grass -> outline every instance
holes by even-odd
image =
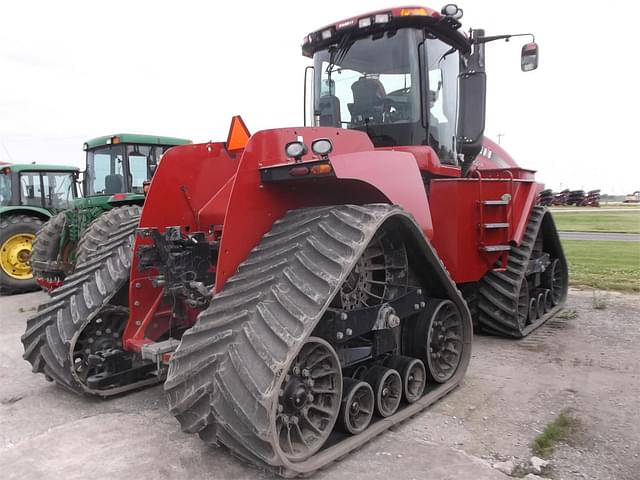
[[[578,426],[578,420],[568,414],[568,413],[564,412],[559,414],[557,418],[546,426],[541,434],[535,438],[532,445],[532,449],[535,454],[542,457],[546,456],[551,453],[558,442],[565,442],[571,438]]]
[[[554,210],[553,215],[556,225],[559,231],[609,232],[620,233],[640,233],[640,211],[600,211],[586,210],[583,212],[562,212],[562,210]]]
[[[610,241],[563,240],[562,244],[569,264],[569,276],[571,285],[584,285],[606,290],[615,290],[631,292],[640,292],[640,242]]]

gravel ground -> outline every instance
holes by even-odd
[[[318,474],[313,478],[396,479],[507,479],[511,465],[526,465],[532,456],[530,442],[563,410],[579,421],[578,431],[552,453],[541,476],[556,479],[638,480],[640,466],[640,295],[598,293],[598,298],[607,308],[595,310],[593,291],[571,289],[567,306],[568,318],[554,320],[524,340],[516,342],[477,334],[470,368],[463,385],[427,411],[384,434],[354,454]],[[155,387],[107,401],[74,397],[30,371],[29,365],[21,359],[22,346],[19,340],[31,309],[44,299],[44,293],[0,297],[0,316],[3,328],[0,337],[0,460],[3,478],[16,479],[134,478],[193,479],[271,478],[236,461],[224,449],[206,448],[197,437],[181,433],[176,421],[167,411],[161,387]]]

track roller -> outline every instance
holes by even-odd
[[[360,433],[366,429],[369,425],[373,416],[374,408],[374,393],[372,388],[367,382],[361,381],[351,378],[344,378],[343,389],[343,395],[339,419],[339,427],[346,432],[354,435]]]
[[[408,403],[415,403],[422,395],[426,385],[426,370],[423,362],[419,359],[405,356],[391,356],[385,363],[386,366],[395,370],[401,375],[402,383],[403,399]]]
[[[376,413],[380,416],[384,418],[391,416],[399,407],[402,396],[402,380],[399,373],[395,370],[378,365],[369,368],[364,375],[364,380],[371,385],[375,395],[375,403]]]
[[[280,447],[287,458],[293,461],[301,461],[313,455],[327,440],[337,420],[341,404],[342,382],[342,374],[339,359],[333,347],[323,339],[315,337],[309,337],[289,370],[281,387],[276,416],[276,426]]]
[[[549,312],[553,308],[553,304],[551,296],[551,293],[549,289],[545,289],[544,291],[544,295],[545,313]]]
[[[535,297],[531,297],[529,300],[528,309],[528,320],[530,323],[535,321],[537,318],[537,314],[538,310],[537,305],[537,301]]]
[[[536,296],[536,318],[541,318],[544,316],[545,312],[545,304],[544,291],[539,291]]]

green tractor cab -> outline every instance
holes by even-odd
[[[56,165],[28,164],[8,164],[0,167],[0,293],[17,293],[38,289],[29,261],[36,232],[54,215],[71,207],[78,196],[77,184],[79,169],[75,167]]]
[[[37,282],[43,289],[50,291],[62,285],[65,277],[74,270],[76,262],[84,257],[107,238],[109,229],[113,228],[122,217],[116,212],[102,221],[90,235],[84,235],[90,225],[105,213],[114,209],[132,205],[139,206],[143,205],[145,184],[150,180],[163,154],[171,147],[193,143],[189,140],[180,138],[124,133],[94,138],[84,143],[86,155],[86,167],[83,180],[84,198],[79,198],[63,212],[52,218],[37,234],[31,259]]]

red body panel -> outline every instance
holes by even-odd
[[[425,192],[414,157],[404,152],[374,152],[374,148],[365,133],[331,128],[301,128],[297,129],[282,129],[259,132],[252,136],[243,155],[233,189],[225,222],[216,276],[216,291],[220,290],[264,234],[270,229],[272,224],[288,210],[316,206],[349,203],[391,202],[399,204],[412,214],[429,237],[433,233],[428,204]],[[285,163],[283,148],[286,143],[294,140],[301,135],[308,142],[318,138],[330,138],[337,153],[330,158],[336,178],[316,180],[303,180],[282,184],[262,184],[259,169]],[[309,155],[302,160],[313,160]]]
[[[470,172],[471,178],[460,178],[461,167],[441,164],[431,147],[422,146],[375,149],[366,134],[357,131],[322,127],[263,130],[251,136],[244,150],[230,154],[222,142],[175,147],[166,154],[154,176],[139,226],[158,228],[161,232],[168,226],[181,226],[184,232],[204,232],[210,240],[220,240],[215,289],[219,292],[261,238],[287,210],[337,204],[393,203],[401,206],[412,215],[435,247],[454,280],[458,283],[477,281],[505,254],[482,252],[483,245],[519,244],[530,211],[542,186],[533,181],[533,172],[522,169],[498,146],[489,141],[481,157]],[[170,327],[187,327],[195,322],[197,311],[186,308],[178,326],[173,319],[171,299],[163,298],[163,287],[153,286],[151,278],[159,273],[153,270],[137,271],[138,260],[134,254],[130,287],[130,317],[123,338],[124,349],[139,350],[143,344],[157,340]],[[285,157],[284,147],[289,141],[302,140],[308,145],[317,138],[329,138],[333,144],[333,152],[329,157],[334,175],[319,177],[295,177],[285,181],[262,183],[261,171],[278,167],[299,166],[318,159],[308,152],[298,164]],[[484,207],[481,200],[497,200],[510,199],[507,205],[493,208]],[[484,229],[482,223],[508,223],[508,228]],[[152,242],[147,238],[136,238],[135,249]]]
[[[466,179],[439,179],[431,182],[429,199],[433,221],[435,226],[433,244],[455,282],[462,283],[478,281],[498,260],[501,255],[497,253],[487,254],[480,249],[485,245],[504,245],[517,244],[521,241],[523,230],[537,195],[538,185],[532,181],[526,180],[464,178]],[[509,204],[489,207],[483,205],[481,200],[501,200],[505,194],[511,197]],[[509,227],[496,229],[481,229],[483,223],[509,223]]]

